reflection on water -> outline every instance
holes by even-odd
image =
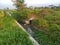
[[[15,8],[17,7],[13,6],[13,2],[10,0],[0,0],[0,9],[7,9],[5,8],[13,9],[17,9]]]
[[[32,30],[28,27],[28,32],[32,37],[33,35],[33,34]]]

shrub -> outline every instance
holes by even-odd
[[[28,15],[26,11],[25,10],[18,12],[19,11],[13,12],[12,17],[13,17],[18,21],[24,23],[24,20],[28,18]]]

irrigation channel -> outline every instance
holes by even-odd
[[[32,40],[33,44],[34,45],[41,45],[35,40],[33,32],[30,27],[30,25],[25,25],[20,23],[16,21],[17,25],[22,29],[24,29],[22,30],[29,34],[29,38]],[[11,15],[11,13],[7,12],[6,12],[10,17]]]

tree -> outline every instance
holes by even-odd
[[[24,7],[24,0],[17,0],[16,2],[16,6],[18,10],[22,10]]]

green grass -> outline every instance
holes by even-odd
[[[2,16],[0,15],[1,16],[0,19],[0,45],[32,45],[32,42],[29,38],[28,34],[26,32],[22,31],[22,29],[18,27],[18,26],[15,22],[15,20],[11,17],[10,17],[7,15]],[[3,15],[1,12],[0,13],[1,14]]]
[[[32,30],[34,33],[34,35],[36,39],[40,44],[45,45],[60,45],[60,10],[57,10],[46,8],[42,9],[37,10],[39,9],[33,9],[35,10],[29,9],[27,10],[28,14],[33,13],[37,15],[38,16],[40,17],[34,19],[33,21],[32,19],[32,25],[31,23],[32,27],[33,27],[33,26],[39,29],[32,28]],[[25,16],[26,14],[24,10],[21,10],[23,11],[18,13],[16,12],[13,13],[13,17],[18,21],[20,21],[22,22],[24,20],[25,20]],[[21,19],[24,19],[22,21],[21,21]],[[22,13],[23,12],[25,13]],[[20,17],[21,16],[23,17]]]
[[[37,19],[33,20],[33,24],[32,25],[38,29],[32,28],[32,30],[34,33],[36,40],[43,45],[60,45],[60,12],[59,14],[60,11],[53,11],[53,14],[47,15],[47,14],[41,17],[36,20]],[[42,21],[42,19],[43,19],[43,20]]]
[[[32,30],[34,33],[35,38],[40,44],[45,45],[60,45],[60,35],[59,37],[60,33],[60,32],[56,31],[50,34],[50,35],[40,31],[39,29],[32,28]],[[48,32],[47,31],[47,33],[48,33]]]

